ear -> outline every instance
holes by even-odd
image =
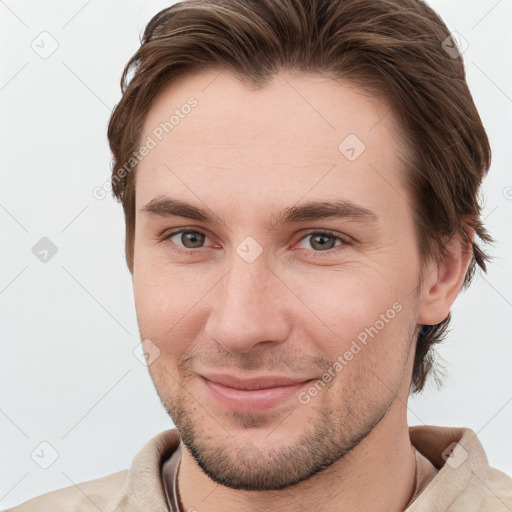
[[[420,297],[420,305],[418,311],[417,323],[423,325],[435,325],[445,320],[460,290],[472,257],[472,244],[475,234],[474,230],[466,225],[469,241],[457,234],[446,243],[446,253],[437,265],[433,264],[425,271]]]

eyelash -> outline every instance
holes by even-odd
[[[312,230],[305,234],[300,238],[299,242],[313,235],[322,235],[330,237],[342,242],[342,244],[323,251],[319,251],[312,249],[310,250],[314,253],[314,257],[322,257],[324,253],[328,255],[343,249],[343,247],[350,244],[348,237],[344,236],[337,232],[326,230]],[[174,250],[183,254],[189,254],[200,251],[205,248],[203,247],[195,249],[189,249],[181,247],[170,240],[174,236],[178,234],[187,233],[202,234],[200,235],[208,236],[207,234],[201,231],[193,229],[182,229],[184,228],[167,233],[161,237],[161,242],[168,242],[174,245]]]

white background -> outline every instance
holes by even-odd
[[[0,72],[0,224],[1,228],[0,303],[2,328],[0,366],[0,507],[9,508],[39,494],[129,468],[134,455],[150,438],[173,425],[161,405],[145,367],[132,353],[139,341],[130,275],[124,260],[124,219],[121,206],[109,195],[103,200],[94,199],[92,189],[110,179],[110,156],[105,133],[110,112],[120,98],[119,81],[123,67],[139,45],[139,35],[150,18],[170,2],[134,0],[66,0],[49,2],[0,0],[1,67]],[[464,54],[470,87],[491,141],[494,161],[483,188],[485,222],[497,241],[488,275],[479,275],[468,292],[459,296],[453,309],[452,332],[440,351],[450,375],[440,392],[431,384],[422,396],[410,401],[410,424],[465,426],[477,431],[491,464],[512,476],[512,388],[511,384],[512,250],[512,171],[512,72],[510,62],[512,51],[512,0],[437,0],[430,3],[442,15],[450,29],[458,31],[469,44]],[[54,464],[44,471],[30,457],[43,440],[49,442],[60,454]],[[46,30],[58,44],[57,51],[44,60],[30,46]],[[44,236],[57,246],[58,253],[46,264],[36,259],[31,248]]]

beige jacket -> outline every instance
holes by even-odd
[[[474,431],[468,428],[429,426],[414,426],[409,429],[411,440],[415,447],[440,470],[423,491],[407,508],[406,512],[512,512],[512,479],[502,472],[489,466],[485,452]],[[129,512],[163,512],[169,510],[161,477],[161,466],[179,444],[179,435],[176,429],[163,431],[147,442],[134,458],[131,468],[97,479],[51,492],[32,499],[7,512],[110,512],[116,511]]]

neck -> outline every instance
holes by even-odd
[[[402,512],[413,496],[415,489],[416,463],[415,450],[410,441],[406,415],[407,396],[401,391],[379,424],[353,450],[324,470],[303,482],[279,491],[239,491],[219,485],[205,475],[184,446],[178,477],[178,487],[183,511],[206,509],[211,512],[225,512],[243,510],[254,512],[271,510],[287,512],[299,509],[306,511],[320,509],[324,512],[346,510],[353,512]]]

